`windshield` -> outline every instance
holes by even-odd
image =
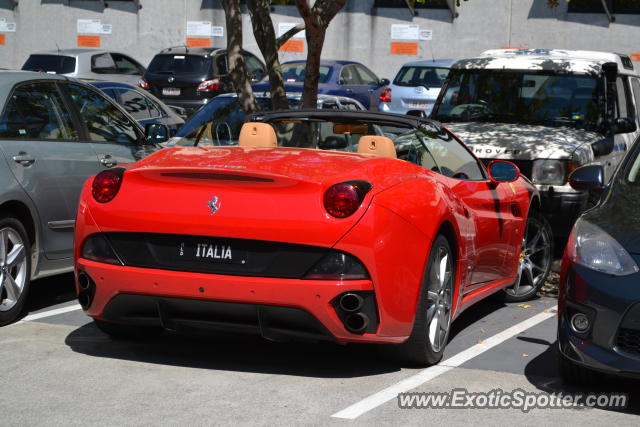
[[[416,66],[407,66],[401,68],[396,77],[393,84],[397,86],[407,86],[411,87],[420,86],[425,86],[429,88],[441,88],[449,72],[449,68]]]
[[[75,72],[76,62],[74,57],[55,55],[31,55],[23,65],[22,70],[51,72],[58,74],[66,74]]]
[[[519,71],[452,70],[450,76],[446,91],[434,109],[434,118],[446,122],[484,121],[529,124],[540,124],[550,126],[568,126],[596,130],[599,124],[598,94],[601,90],[598,78],[589,76],[544,74]]]
[[[156,55],[151,62],[147,70],[152,73],[165,74],[191,73],[206,74],[212,67],[211,62],[211,58],[197,55]]]
[[[295,64],[286,64],[282,65],[282,73],[284,81],[289,83],[294,82],[304,82],[305,77],[305,73],[306,63],[297,63]],[[329,78],[330,71],[330,67],[325,65],[321,65],[319,71],[320,76],[319,79],[319,83],[327,83]]]

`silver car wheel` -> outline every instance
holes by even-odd
[[[512,297],[519,297],[531,292],[534,288],[536,289],[541,285],[541,281],[545,279],[549,269],[552,259],[552,247],[551,236],[548,230],[542,222],[535,218],[528,218],[519,259],[518,271],[516,280],[513,286],[504,290]]]
[[[25,245],[19,233],[14,229],[10,227],[0,229],[0,311],[8,311],[12,309],[19,300],[24,290],[28,275],[27,269],[28,263]]]
[[[439,247],[430,272],[429,271],[428,303],[427,314],[428,338],[434,352],[439,352],[445,347],[451,318],[452,294],[453,285],[452,262],[452,258],[447,248],[443,247]]]

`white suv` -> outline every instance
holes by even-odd
[[[587,207],[589,195],[572,189],[567,182],[570,171],[587,164],[600,164],[604,167],[606,183],[638,135],[638,117],[637,110],[640,106],[640,74],[628,56],[611,53],[536,49],[487,50],[480,57],[461,60],[454,64],[434,107],[431,117],[442,122],[471,147],[474,153],[486,163],[494,159],[506,159],[514,162],[525,176],[529,177],[541,192],[543,212],[551,224],[557,237],[566,237],[579,214]]]

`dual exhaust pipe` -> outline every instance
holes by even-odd
[[[86,310],[90,307],[94,297],[95,293],[95,284],[88,274],[82,271],[78,273],[78,285],[79,289],[78,296],[78,301],[82,308]]]
[[[355,293],[346,293],[339,298],[338,305],[340,309],[347,313],[343,321],[345,326],[350,332],[357,333],[362,333],[367,330],[370,322],[369,317],[364,313],[360,311],[364,305],[364,299],[359,295]]]

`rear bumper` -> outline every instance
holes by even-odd
[[[241,332],[258,333],[270,339],[277,339],[282,336],[302,338],[334,340],[338,342],[365,342],[402,343],[408,336],[381,336],[377,334],[356,334],[348,332],[333,307],[335,298],[346,291],[374,291],[370,280],[354,281],[331,281],[231,276],[120,266],[100,263],[80,258],[76,262],[76,276],[80,270],[89,275],[95,283],[95,291],[91,304],[86,312],[90,316],[104,320],[143,325],[161,325],[168,329],[220,329]]]

